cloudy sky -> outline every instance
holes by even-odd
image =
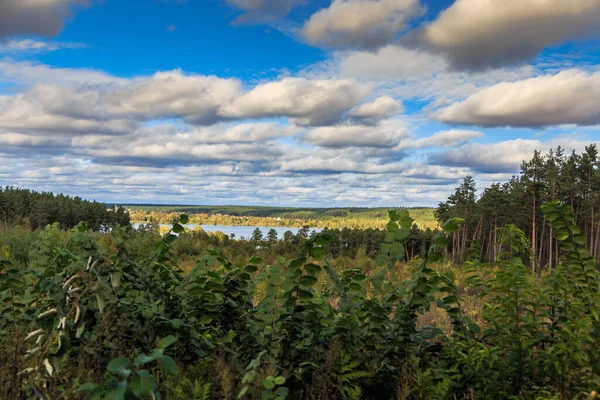
[[[535,149],[545,151],[557,147],[580,150],[600,137],[600,0],[74,0],[0,0],[0,184],[73,194],[102,201],[184,204],[235,204],[317,206],[431,206],[444,199],[464,176],[473,174],[480,186],[510,178]]]

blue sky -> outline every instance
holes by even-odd
[[[464,176],[473,174],[480,187],[510,178],[535,149],[547,151],[558,146],[578,150],[600,141],[600,3],[596,0],[489,0],[131,0],[127,1],[37,0],[0,0],[0,184],[66,193],[113,202],[319,206],[432,206],[445,199]]]

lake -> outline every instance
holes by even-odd
[[[236,226],[214,225],[185,224],[184,226],[192,230],[199,225],[206,232],[215,232],[219,231],[224,233],[229,236],[234,233],[236,239],[244,238],[249,239],[256,228],[260,229],[265,237],[270,229],[275,229],[278,234],[278,238],[281,239],[286,231],[290,231],[296,235],[301,228],[283,227],[249,226]],[[131,223],[135,230],[144,223]],[[309,232],[315,231],[320,232],[321,228],[310,228]],[[165,224],[159,224],[162,226],[171,227],[171,225]]]

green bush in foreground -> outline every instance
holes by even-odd
[[[531,248],[522,231],[512,225],[499,229],[499,261],[496,266],[467,265],[471,295],[484,304],[479,325],[464,310],[465,299],[453,280],[435,270],[451,243],[447,237],[459,229],[460,220],[450,220],[436,237],[427,256],[411,272],[410,279],[399,282],[392,279],[405,252],[404,244],[413,223],[407,212],[391,212],[385,239],[373,269],[333,269],[324,251],[332,239],[327,233],[306,240],[298,257],[266,264],[255,256],[242,266],[234,265],[216,249],[199,259],[187,274],[179,266],[173,246],[187,221],[186,215],[148,252],[130,228],[121,228],[103,236],[88,232],[83,224],[67,234],[51,227],[40,233],[26,264],[12,256],[10,247],[3,250],[0,268],[0,398],[68,399],[79,398],[134,399],[156,398],[179,399],[553,399],[593,398],[600,383],[600,340],[598,273],[569,207],[554,202],[542,207],[548,222],[553,227],[565,257],[550,274],[537,278],[523,262]],[[451,326],[450,333],[420,323],[422,316],[434,310],[444,313]]]

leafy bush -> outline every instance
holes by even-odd
[[[194,234],[183,234],[187,217],[183,215],[162,238],[152,231],[136,232],[126,226],[98,236],[82,224],[67,233],[51,227],[41,231],[26,263],[4,251],[0,253],[0,358],[7,361],[0,364],[0,397],[10,399],[102,398],[249,399],[332,399],[587,398],[599,386],[600,355],[598,274],[569,208],[552,202],[543,208],[563,251],[563,261],[551,273],[539,277],[523,264],[532,247],[519,229],[511,225],[500,229],[498,263],[490,267],[473,263],[460,270],[444,262],[444,255],[463,220],[451,218],[434,238],[428,253],[403,265],[413,222],[407,211],[391,212],[384,240],[374,262],[344,267],[329,260],[330,233],[316,234],[305,240],[295,257],[266,261],[252,256],[244,263],[234,263],[219,249],[203,249],[193,267],[184,272],[179,263],[181,254],[190,255]],[[424,323],[433,315],[443,316],[445,326]],[[479,300],[481,312],[475,315],[465,305]],[[467,281],[456,281],[466,274]]]

